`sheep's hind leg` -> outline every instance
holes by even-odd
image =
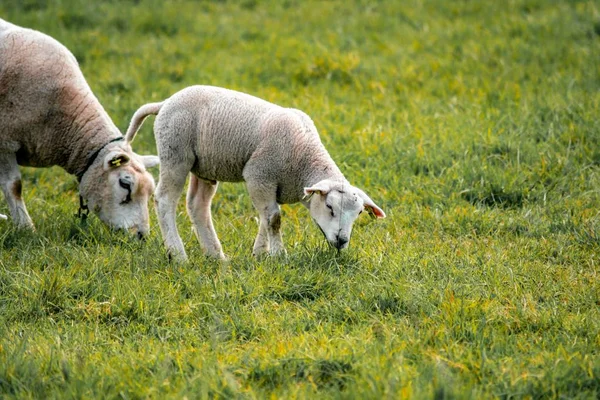
[[[272,255],[285,254],[285,248],[283,244],[280,228],[281,226],[281,215],[280,208],[276,201],[275,190],[267,190],[265,187],[248,184],[248,190],[253,203],[259,214],[260,220],[259,231],[254,244],[253,255],[258,256],[267,252]]]
[[[177,204],[182,192],[189,169],[182,165],[179,165],[171,167],[162,163],[160,170],[160,175],[159,182],[155,194],[155,203],[160,227],[163,238],[169,257],[173,257],[178,261],[187,261],[187,257],[182,240],[178,232],[176,222],[176,212]]]
[[[34,225],[28,213],[24,202],[22,198],[22,184],[21,177],[15,153],[0,153],[0,184],[6,200],[8,204],[11,215],[16,226],[23,228],[34,229]]]
[[[218,182],[208,182],[197,178],[196,176],[192,175],[190,181],[187,196],[187,210],[194,226],[194,230],[199,241],[206,251],[209,256],[219,259],[226,259],[220,242],[217,236],[212,222],[211,209],[211,202],[216,192],[218,186]]]

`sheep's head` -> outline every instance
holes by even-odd
[[[309,209],[311,215],[321,230],[329,244],[339,250],[346,248],[349,242],[354,222],[364,209],[377,218],[384,218],[385,214],[363,191],[344,182],[329,180],[323,180],[312,186],[304,189],[305,195],[310,197]]]
[[[154,190],[155,184],[152,176],[145,169],[158,164],[158,156],[141,156],[136,154],[128,148],[116,147],[103,152],[83,176],[80,185],[80,194],[88,203],[88,207],[105,223],[113,229],[131,230],[141,238],[149,232],[149,222],[148,201]]]

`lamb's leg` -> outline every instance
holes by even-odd
[[[28,213],[22,198],[22,184],[21,177],[16,158],[15,153],[0,153],[0,184],[10,210],[11,215],[16,226],[23,228],[35,229],[33,223]]]
[[[247,187],[254,206],[259,213],[260,220],[259,231],[254,244],[253,255],[258,256],[268,251],[271,255],[275,255],[286,252],[282,240],[280,228],[281,224],[281,217],[280,208],[276,201],[276,189],[270,190],[260,185],[254,185],[248,181]]]
[[[162,164],[160,170],[160,176],[158,185],[155,194],[155,202],[159,223],[165,246],[170,257],[174,257],[178,261],[186,261],[187,257],[182,240],[178,232],[176,222],[176,212],[177,204],[182,192],[189,169],[184,165],[179,164],[174,166],[166,164]]]
[[[194,230],[199,241],[205,249],[209,256],[219,259],[226,259],[220,242],[217,236],[212,222],[211,211],[211,201],[216,192],[218,186],[217,182],[213,183],[202,180],[192,175],[190,181],[187,196],[187,210],[194,226]]]
[[[270,246],[269,247],[268,228],[267,230],[268,223],[267,219],[263,213],[259,213],[259,230],[254,243],[253,248],[253,256],[259,256],[265,253],[269,252]]]

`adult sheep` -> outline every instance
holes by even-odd
[[[0,181],[12,218],[17,226],[30,228],[34,226],[23,201],[21,176],[18,165],[37,167],[59,166],[78,178],[81,202],[87,201],[89,207],[103,222],[116,229],[135,229],[139,237],[149,231],[148,200],[154,189],[154,180],[145,168],[158,163],[158,157],[136,155],[93,94],[82,74],[75,58],[63,44],[40,32],[20,27],[0,19]]]
[[[131,142],[144,119],[151,114],[157,114],[154,130],[161,165],[159,182],[155,195],[158,217],[164,241],[170,255],[183,260],[187,258],[175,221],[176,205],[184,186],[188,172],[192,173],[187,196],[187,208],[200,241],[209,255],[218,258],[225,258],[212,223],[210,205],[219,181],[245,181],[252,201],[260,216],[259,231],[252,251],[256,255],[269,251],[273,255],[284,251],[280,231],[280,204],[303,202],[330,244],[339,250],[348,246],[353,223],[364,208],[382,219],[385,213],[361,190],[349,184],[324,147],[314,124],[306,114],[298,110],[281,107],[250,95],[226,89],[208,86],[193,86],[182,90],[163,102],[144,105],[134,114],[126,135],[127,143]]]

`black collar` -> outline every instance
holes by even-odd
[[[81,182],[83,176],[94,162],[98,156],[99,154],[105,147],[114,142],[124,140],[124,136],[122,136],[113,139],[103,145],[99,148],[92,154],[88,160],[86,167],[80,172],[76,174],[79,183],[80,182]]]

